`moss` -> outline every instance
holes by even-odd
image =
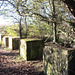
[[[20,51],[20,55],[26,60],[33,60],[42,59],[43,51],[43,44],[42,40],[38,39],[39,40],[34,39],[36,40],[32,39],[23,39],[21,40]]]
[[[8,39],[9,41],[8,37],[4,36],[6,37],[3,37],[3,43],[5,47],[8,47]]]
[[[7,49],[5,46],[4,50],[11,51],[13,50],[11,49],[7,47]]]
[[[0,41],[0,46],[1,48],[2,44]]]
[[[21,57],[23,57],[26,61],[27,59],[27,50],[26,52],[25,48],[21,47],[20,52]]]
[[[36,62],[38,63],[34,63],[33,66],[37,67],[41,67],[40,68],[36,70],[39,72],[40,72],[44,70],[44,68],[42,64],[40,63],[42,62]]]
[[[6,37],[11,37],[9,36],[3,36]]]
[[[22,39],[20,40],[29,41],[37,41],[35,40],[39,41],[42,39]]]
[[[19,55],[15,56],[14,57],[14,61],[19,62],[23,61],[24,59]]]
[[[43,58],[44,66],[44,71],[46,75],[59,75],[57,74],[61,75],[61,74],[66,75],[66,72],[68,72],[68,67],[67,69],[68,65],[68,52],[65,48],[65,50],[58,48],[55,46],[46,46],[44,50]],[[60,69],[60,73],[58,72]],[[64,73],[65,74],[63,74],[63,73]]]
[[[12,38],[14,37],[9,37],[9,48],[13,50],[19,49],[19,43],[20,39],[16,37]]]

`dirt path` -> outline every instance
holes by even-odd
[[[3,50],[0,46],[0,75],[44,75],[43,72],[43,62],[41,61],[26,61],[20,57],[18,56],[17,56],[19,52],[14,50],[15,51],[9,51]]]

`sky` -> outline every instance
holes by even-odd
[[[3,19],[1,16],[0,18],[0,26],[5,26],[13,24],[12,20],[8,19]],[[10,21],[9,22],[9,20],[10,20]]]
[[[7,21],[6,22],[4,18],[3,20],[1,16],[0,19],[0,26],[3,25],[8,24]]]
[[[4,5],[3,3],[2,7],[1,7],[0,7],[0,11],[1,12],[3,12],[3,13],[7,15],[8,17],[8,15],[11,16],[9,15],[16,17],[18,20],[20,18],[17,13],[14,13],[16,12],[12,10],[15,10],[12,8],[14,7],[9,4],[7,4],[6,0]],[[14,20],[14,19],[10,17],[11,18],[7,17],[6,19],[6,16],[2,15],[1,14],[1,13],[0,12],[0,21],[0,26],[2,26],[6,25],[4,26],[9,25],[13,25],[14,23],[13,24]],[[8,12],[4,11],[4,12],[3,11],[3,9],[13,11],[13,13],[12,12]],[[2,1],[0,1],[0,5],[1,6],[1,5],[2,3]],[[71,17],[73,18],[72,15]],[[47,12],[48,12],[48,11],[47,10]],[[75,19],[75,18],[74,17],[74,19]]]
[[[14,19],[12,17],[9,17],[9,16],[14,16],[15,17],[17,14],[15,13],[15,10],[14,13],[11,12],[8,12],[3,10],[10,10],[10,11],[13,11],[13,7],[5,1],[4,4],[1,6],[2,3],[2,1],[0,1],[0,5],[1,7],[0,7],[0,26],[7,26],[7,25],[11,25],[14,24]],[[7,15],[6,16],[2,14],[1,13],[2,12]],[[8,17],[7,17],[8,16]]]

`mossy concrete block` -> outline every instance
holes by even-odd
[[[75,71],[75,50],[69,50],[56,47],[52,46],[45,46],[43,54],[44,70],[44,73],[47,75],[75,75],[74,73]]]
[[[21,57],[22,57],[26,60],[35,60],[42,59],[43,54],[43,50],[44,44],[42,40],[40,39],[21,39],[20,52]]]
[[[20,38],[18,37],[9,37],[9,47],[12,51],[13,50],[19,49],[19,44]]]
[[[5,36],[4,34],[0,34],[0,42],[4,41],[3,40],[4,35]]]
[[[3,43],[5,47],[8,47],[9,45],[9,36],[4,36],[3,39]]]

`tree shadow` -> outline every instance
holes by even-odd
[[[36,67],[31,66],[31,67],[22,66],[16,67],[10,67],[12,66],[8,67],[3,66],[5,65],[0,64],[0,75],[44,75],[44,74],[43,70],[42,72],[38,72],[35,68]],[[2,69],[1,67],[2,65]]]
[[[20,54],[18,53],[14,53],[10,52],[8,53],[4,53],[0,52],[0,55],[11,56],[16,56]]]
[[[24,60],[24,62],[17,63],[19,62],[11,61],[13,59],[9,60],[10,55],[11,56],[14,57],[12,56],[16,56],[20,53],[18,52],[10,51],[12,52],[0,52],[1,59],[0,60],[0,75],[44,75],[44,72],[42,71],[38,71],[36,67],[31,65],[31,64],[27,62],[27,65]],[[33,62],[32,64],[34,64]],[[7,60],[7,58],[8,58],[8,59]],[[23,64],[23,65],[22,66],[22,64]],[[29,65],[30,65],[30,66],[29,67]],[[38,69],[39,69],[39,68],[38,67]]]

